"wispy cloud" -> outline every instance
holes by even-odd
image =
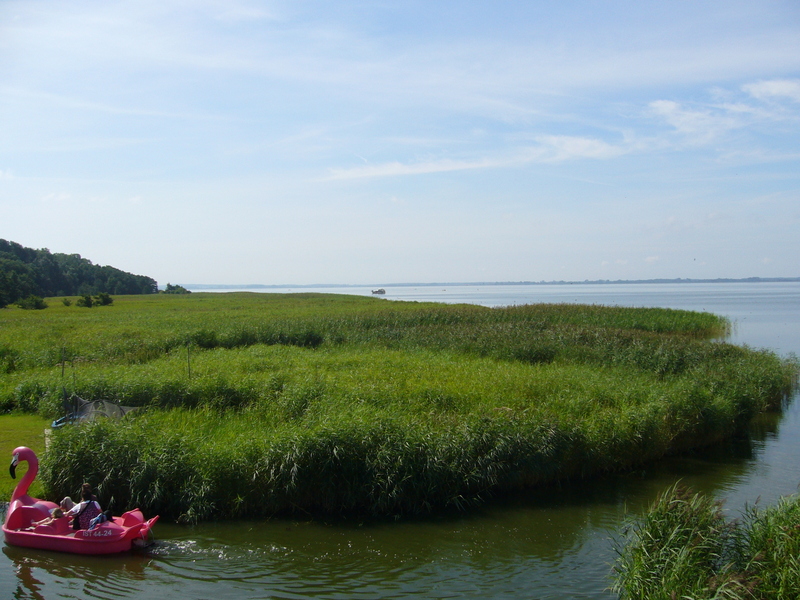
[[[397,161],[373,165],[366,165],[345,169],[330,169],[330,179],[338,180],[416,175],[454,171],[482,169],[493,169],[515,167],[531,163],[559,162],[563,161],[585,159],[604,160],[614,158],[625,153],[626,149],[593,138],[549,135],[536,137],[538,145],[521,148],[514,153],[496,157],[467,160],[444,159],[412,163],[405,163]]]
[[[64,203],[69,201],[72,199],[72,195],[70,193],[62,192],[51,192],[42,197],[42,201],[46,203]]]
[[[787,98],[800,103],[800,80],[796,79],[777,79],[748,84],[741,86],[743,90],[758,99],[762,100],[780,98]]]
[[[275,13],[267,11],[263,7],[245,3],[239,3],[228,0],[221,2],[213,3],[217,6],[211,6],[209,11],[217,21],[226,23],[257,22],[268,20],[274,20],[277,18]]]
[[[536,138],[542,145],[546,159],[553,162],[580,159],[592,159],[603,160],[615,158],[624,154],[629,150],[621,146],[608,143],[598,139],[586,137],[549,135]]]
[[[658,100],[650,103],[649,108],[654,115],[661,118],[674,128],[677,133],[682,135],[691,144],[706,144],[719,138],[723,133],[741,126],[741,122],[729,111],[721,111],[710,108],[698,109],[686,108],[677,102],[669,100]]]
[[[330,179],[336,180],[389,177],[426,174],[477,169],[494,168],[502,166],[508,166],[509,163],[490,159],[482,159],[470,161],[444,159],[415,163],[403,163],[396,161],[374,165],[368,165],[345,169],[330,169]]]
[[[16,87],[0,86],[0,96],[13,97],[25,100],[34,100],[43,101],[51,105],[66,108],[106,113],[110,115],[155,117],[167,119],[210,120],[231,120],[231,116],[223,116],[205,113],[194,112],[177,112],[130,107],[117,106],[100,102],[86,100],[68,95],[37,91]]]
[[[736,98],[738,92],[717,87],[713,91],[714,95],[724,97],[725,101],[717,103],[712,102],[704,103],[695,101],[690,103],[661,99],[648,103],[649,114],[671,126],[684,144],[700,146],[720,141],[731,131],[767,125],[788,120],[800,121],[800,115],[794,102],[800,102],[800,79],[779,79],[744,84],[739,88],[749,96]],[[727,155],[738,154],[742,156],[755,153],[765,156],[765,152],[752,146],[742,147],[719,147]],[[780,152],[782,156],[793,156],[795,152]],[[790,103],[778,102],[789,99]]]

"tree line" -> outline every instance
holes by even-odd
[[[110,294],[121,295],[158,293],[157,281],[149,277],[128,273],[114,267],[97,265],[77,254],[52,253],[47,249],[37,249],[27,248],[15,242],[0,239],[0,308],[32,296],[42,297]]]

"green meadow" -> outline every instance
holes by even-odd
[[[46,493],[55,498],[75,491],[84,480],[94,484],[104,504],[119,510],[134,505],[179,521],[268,516],[293,512],[395,515],[464,508],[505,491],[619,470],[736,435],[759,412],[778,408],[793,384],[799,365],[766,351],[738,347],[719,341],[729,324],[715,315],[663,309],[562,305],[533,305],[503,308],[390,301],[375,298],[321,294],[196,294],[186,295],[118,296],[112,305],[85,309],[50,298],[47,310],[0,310],[0,406],[5,412],[32,413],[49,419],[60,415],[64,393],[141,407],[121,421],[101,420],[54,431],[39,474]]]

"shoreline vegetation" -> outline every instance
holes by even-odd
[[[740,520],[725,520],[721,503],[710,496],[676,485],[663,492],[644,516],[630,524],[617,549],[618,559],[614,569],[614,589],[622,600],[671,600],[675,598],[692,598],[696,600],[728,599],[735,600],[796,598],[800,585],[800,496],[782,498],[776,505],[765,508],[754,506],[746,507]]]
[[[121,296],[99,311],[76,311],[59,302],[46,311],[3,310],[0,316],[0,410],[60,417],[63,393],[142,407],[121,421],[105,419],[53,431],[48,452],[42,458],[40,477],[47,496],[62,497],[88,480],[104,505],[116,510],[131,506],[181,522],[291,514],[360,514],[388,516],[467,508],[495,494],[623,469],[736,436],[757,413],[778,409],[796,382],[798,360],[721,342],[730,324],[715,315],[677,310],[569,305],[529,305],[499,308],[381,300],[362,296],[306,293],[272,294],[247,293]]]

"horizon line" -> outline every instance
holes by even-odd
[[[454,286],[484,286],[507,285],[560,285],[601,284],[605,285],[626,284],[693,283],[757,283],[800,282],[800,277],[748,277],[746,278],[665,278],[643,279],[623,279],[611,280],[605,279],[587,280],[511,281],[451,282],[403,282],[372,284],[338,284],[328,283],[306,284],[211,284],[191,283],[176,284],[187,288],[200,289],[217,289],[308,288],[339,288],[362,287],[410,287],[441,286],[445,285]]]

